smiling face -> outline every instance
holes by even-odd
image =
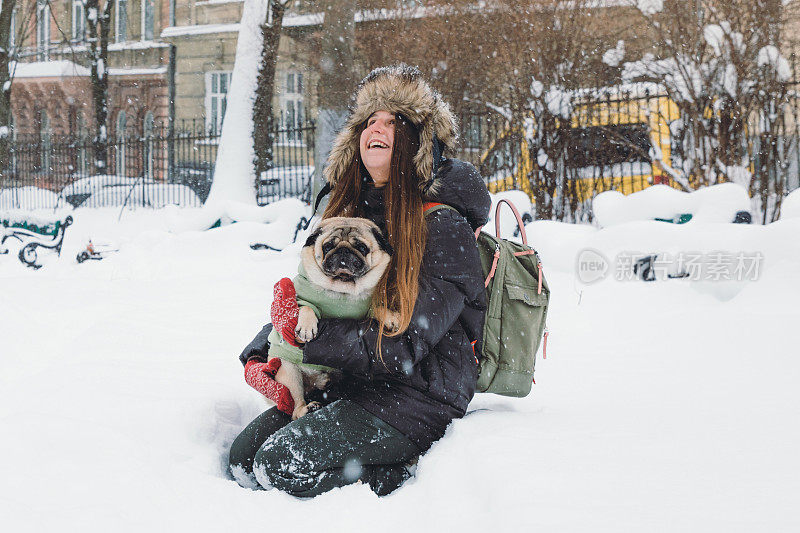
[[[395,130],[395,116],[389,112],[380,110],[372,114],[367,121],[367,126],[361,134],[360,139],[360,153],[362,162],[372,178],[376,186],[381,187],[388,182]]]

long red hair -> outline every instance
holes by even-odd
[[[381,317],[377,348],[379,355],[382,335],[395,336],[405,331],[410,323],[419,289],[419,276],[427,235],[427,230],[423,209],[423,198],[419,188],[420,181],[413,160],[419,148],[419,135],[415,127],[403,116],[396,115],[394,140],[390,166],[389,180],[383,188],[387,237],[393,249],[393,253],[390,264],[373,293],[371,305],[373,316]],[[370,177],[358,155],[334,184],[329,202],[323,214],[323,218],[339,216],[364,216],[363,209],[359,203],[363,180]],[[386,330],[383,310],[389,310],[399,314],[400,328],[394,332]],[[366,120],[359,129],[360,134],[367,126]]]

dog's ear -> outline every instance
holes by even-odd
[[[381,250],[382,250],[389,255],[393,255],[393,250],[390,244],[382,232],[376,228],[372,228],[371,230]]]
[[[312,247],[315,245],[316,241],[323,231],[319,228],[310,234],[306,241],[304,245],[304,247]]]

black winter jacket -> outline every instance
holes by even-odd
[[[473,231],[486,223],[491,201],[483,180],[472,165],[458,160],[446,159],[437,170],[433,190],[426,200],[448,204],[458,210],[440,209],[427,216],[428,235],[419,284],[419,292],[409,328],[399,336],[382,338],[382,362],[376,354],[378,327],[374,320],[321,319],[316,339],[305,345],[303,362],[343,369],[346,377],[339,385],[339,393],[399,430],[424,450],[441,437],[451,420],[463,416],[475,391],[477,376],[477,349],[480,345],[486,305],[483,275]],[[366,217],[385,229],[382,191],[367,185],[361,199]],[[266,336],[263,330],[239,357],[244,364],[250,357],[264,357]]]

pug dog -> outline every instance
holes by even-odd
[[[385,272],[391,260],[392,247],[377,225],[367,219],[350,217],[334,217],[322,220],[306,241],[300,253],[301,263],[300,274],[294,280],[299,306],[298,322],[295,331],[297,341],[304,343],[311,341],[318,333],[317,310],[322,318],[365,318],[368,314],[373,290]],[[331,382],[339,377],[336,370],[324,371],[291,361],[273,352],[271,347],[268,358],[281,357],[281,365],[276,374],[275,379],[286,386],[290,392],[295,406],[291,418],[296,419],[322,406],[317,402],[306,403],[305,396],[314,389],[324,390]],[[387,311],[385,316],[375,318],[383,318],[387,329],[396,330],[399,326],[399,318],[396,313]]]

